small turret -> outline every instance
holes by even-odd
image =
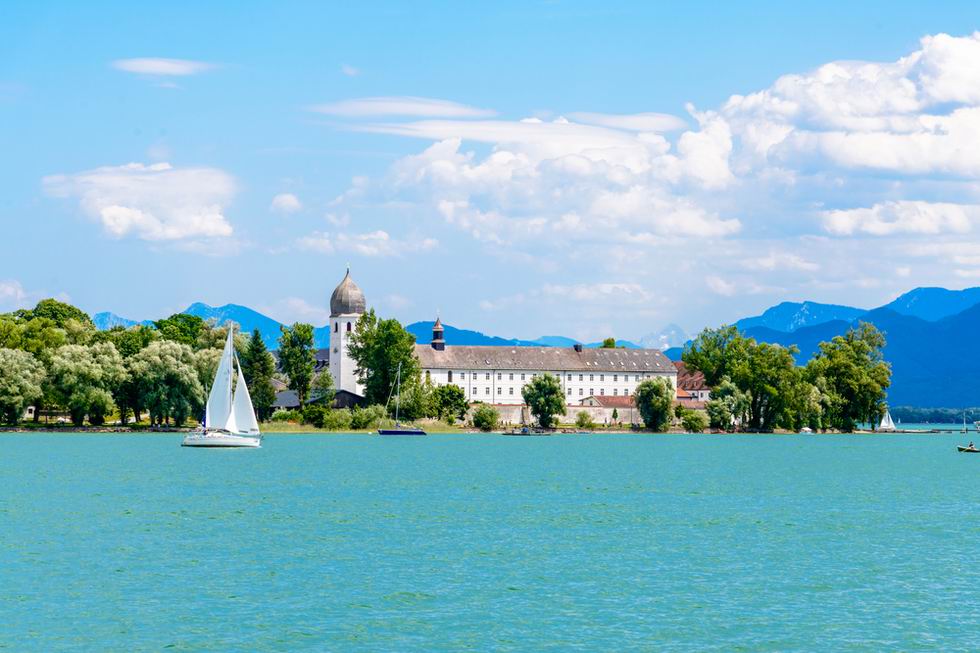
[[[431,347],[435,350],[441,351],[445,349],[444,330],[439,317],[436,318],[438,319],[434,322],[431,343]]]

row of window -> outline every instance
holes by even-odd
[[[629,381],[629,374],[612,374],[612,382],[619,382],[619,377],[622,376],[624,381]],[[454,372],[449,369],[447,381],[450,383],[454,381]],[[466,380],[466,372],[457,372],[459,380]],[[515,381],[515,373],[507,373],[508,380]],[[503,380],[503,373],[497,371],[496,378],[498,381]],[[519,380],[524,381],[528,375],[525,373],[519,373]],[[605,374],[598,374],[599,382],[605,382]],[[640,382],[641,374],[634,374],[634,382]],[[567,374],[565,379],[569,382],[573,381],[573,374]],[[595,381],[595,374],[590,373],[588,376],[588,381]],[[471,373],[472,380],[477,380],[479,373]],[[484,373],[486,381],[491,380],[491,373]],[[584,381],[585,374],[578,374],[578,381]],[[537,373],[532,373],[528,376],[532,379],[536,378]],[[426,377],[429,378],[431,372],[426,369]],[[643,376],[648,377],[645,373]]]
[[[508,387],[508,395],[511,396],[515,395],[514,387]],[[496,394],[499,396],[503,394],[503,388],[498,385]],[[486,385],[484,395],[491,395],[491,388]],[[477,387],[473,387],[471,395],[478,395],[479,393]],[[622,396],[629,396],[629,389],[624,387]],[[578,388],[578,396],[584,396],[584,388]],[[599,396],[605,396],[605,388],[599,388]],[[593,388],[589,388],[589,396],[595,396],[595,392]],[[614,396],[619,396],[618,389],[613,389],[612,394]],[[572,388],[567,388],[567,396],[572,396]]]
[[[352,329],[352,322],[348,321],[346,324],[346,331],[351,333]],[[334,331],[335,333],[339,332],[339,327],[340,323],[335,321],[334,326]]]

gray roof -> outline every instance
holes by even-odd
[[[346,275],[333,292],[330,301],[331,317],[340,315],[359,314],[363,314],[366,309],[366,304],[364,295],[360,288],[351,280],[349,268]]]
[[[415,351],[423,368],[470,370],[478,369],[604,372],[623,372],[630,373],[643,372],[676,374],[676,369],[671,362],[659,349],[614,349],[586,348],[579,352],[573,348],[545,347],[467,346],[447,346],[442,351],[434,349],[429,345],[415,345]]]

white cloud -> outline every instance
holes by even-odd
[[[27,301],[28,295],[19,281],[15,280],[0,280],[0,309],[9,310],[25,307]]]
[[[354,77],[360,75],[361,71],[357,68],[351,65],[347,64],[342,64],[340,68],[341,73],[349,77]]]
[[[316,326],[328,324],[330,313],[328,306],[313,304],[304,299],[297,297],[286,297],[270,306],[263,307],[263,312],[274,316],[281,322],[285,324],[292,324],[298,322],[310,323]]]
[[[112,66],[119,70],[143,75],[158,76],[190,76],[216,68],[214,64],[190,60],[166,58],[133,58],[116,60],[112,62]]]
[[[170,241],[189,238],[222,238],[230,236],[233,230],[223,212],[237,191],[234,177],[221,170],[212,168],[175,168],[167,163],[151,164],[131,163],[120,166],[107,166],[79,173],[54,175],[43,178],[43,188],[51,196],[78,199],[83,212],[101,223],[106,233],[117,238],[131,236],[150,241]]]
[[[301,202],[295,194],[289,193],[281,193],[274,196],[270,205],[270,210],[280,213],[294,213],[300,211],[303,207]]]
[[[736,294],[737,290],[737,286],[733,283],[715,275],[710,275],[705,278],[705,281],[710,291],[716,294],[724,296],[732,296]]]
[[[317,231],[297,239],[296,244],[300,249],[327,254],[338,252],[349,252],[369,257],[384,256],[402,256],[408,253],[427,251],[438,246],[438,240],[429,237],[398,239],[392,238],[386,231],[378,230],[373,232],[354,234],[341,232],[333,235]]]
[[[894,201],[876,204],[868,208],[828,211],[823,213],[824,225],[827,231],[836,235],[852,235],[858,233],[864,233],[876,236],[885,236],[902,233],[913,234],[965,233],[970,231],[980,214],[980,207],[943,203],[931,203],[919,201]]]
[[[785,270],[808,271],[816,271],[820,269],[820,265],[793,253],[785,252],[770,251],[767,255],[758,255],[745,259],[742,264],[745,269],[766,271]]]
[[[567,116],[578,122],[632,131],[666,132],[685,128],[687,124],[683,119],[670,114],[656,113],[620,114],[609,114],[585,112],[573,112]]]
[[[398,97],[371,97],[338,101],[314,106],[311,110],[318,113],[346,117],[365,117],[398,116],[457,118],[475,118],[492,116],[496,114],[493,110],[482,109],[447,100],[406,96]]]

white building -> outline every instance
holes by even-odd
[[[523,405],[522,388],[538,375],[547,373],[558,377],[568,405],[577,407],[585,397],[630,397],[642,381],[664,377],[677,389],[677,369],[658,349],[607,349],[570,347],[459,346],[446,344],[441,320],[436,319],[431,344],[414,346],[424,377],[436,385],[454,384],[463,389],[467,400],[502,405]],[[348,340],[366,306],[364,295],[351,279],[349,271],[331,297],[329,368],[336,388],[362,394],[363,390],[354,375],[354,364],[347,351]]]

